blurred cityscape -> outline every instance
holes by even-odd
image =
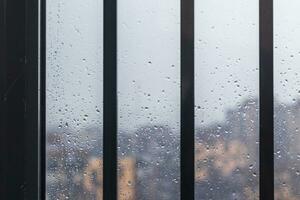
[[[196,127],[195,138],[195,199],[200,200],[212,199],[219,200],[253,200],[258,199],[259,165],[258,151],[259,145],[258,100],[249,99],[231,109],[227,110],[224,121]],[[180,199],[180,134],[167,126],[161,125],[144,125],[132,133],[121,130],[118,136],[118,153],[119,157],[118,180],[118,198],[124,200],[173,200]],[[74,136],[67,123],[57,128],[48,127],[47,140],[47,195],[49,200],[62,200],[67,199],[78,200],[89,199],[102,200],[102,194],[102,132],[100,128],[92,127],[86,129]],[[276,103],[275,110],[275,190],[276,200],[293,200],[300,199],[300,145],[297,145],[300,141],[299,129],[300,123],[300,100],[289,105]]]

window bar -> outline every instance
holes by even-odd
[[[274,155],[273,151],[274,145],[273,141],[274,137],[273,104],[274,106],[273,81],[273,0],[260,0],[260,7],[259,11],[260,15],[259,24],[259,34],[260,36],[259,43],[260,71],[259,75],[260,87],[259,91],[260,93],[260,97],[259,101],[260,105],[260,114],[259,118],[260,132],[260,181],[259,187],[260,191],[260,199],[264,200],[266,199],[270,200],[274,199]]]
[[[103,200],[117,200],[117,0],[104,0],[104,68],[104,74],[103,72],[104,85],[103,96],[104,94],[103,103],[103,170]]]
[[[41,196],[40,181],[41,176],[40,171],[41,167],[40,158],[41,149],[39,117],[40,117],[39,108],[39,101],[40,97],[39,88],[39,80],[40,76],[39,71],[39,0],[26,0],[24,3],[24,15],[22,21],[24,25],[24,55],[22,60],[22,64],[25,70],[24,72],[24,92],[25,94],[23,99],[24,105],[24,124],[25,124],[23,133],[25,137],[24,140],[24,160],[25,158],[24,167],[25,170],[24,185],[26,192],[24,192],[24,199],[40,199]],[[45,167],[43,167],[44,171]]]
[[[194,0],[181,0],[181,200],[194,200]]]
[[[40,117],[39,121],[40,127],[40,135],[39,133],[40,141],[40,151],[39,155],[40,159],[39,173],[40,195],[39,195],[41,200],[45,200],[46,198],[46,0],[41,0],[40,3],[40,14],[39,12],[40,18],[40,45],[40,79],[39,77],[40,85]]]
[[[6,138],[6,134],[2,134],[6,132],[6,119],[4,113],[6,113],[6,106],[7,108],[3,94],[7,87],[6,78],[6,68],[3,66],[6,66],[6,31],[7,33],[6,26],[5,18],[6,14],[6,2],[4,1],[0,1],[0,34],[0,88],[0,111],[1,109],[0,118],[0,134],[0,147],[0,155],[1,159],[0,164],[2,166],[0,172],[0,177],[3,177],[1,181],[2,181],[2,187],[0,187],[0,199],[6,199],[8,198],[6,193],[7,189],[6,183],[8,178],[4,176],[7,174],[7,170],[8,166],[5,165],[5,161],[7,160],[6,152],[5,152],[7,148]]]

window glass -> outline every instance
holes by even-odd
[[[118,157],[119,161],[118,178],[119,183],[118,194],[118,199],[157,199],[172,200],[180,198],[180,169],[179,165],[180,147],[180,53],[180,0],[145,0],[141,1],[133,0],[118,1],[118,123]]]
[[[195,4],[195,83],[195,198],[200,200],[207,199],[258,199],[259,162],[258,147],[259,128],[258,115],[259,51],[259,32],[258,27],[259,13],[258,0],[230,0],[226,1],[212,0],[197,0]]]
[[[292,200],[300,198],[300,148],[299,144],[300,138],[299,132],[300,124],[300,70],[299,66],[300,62],[300,43],[299,39],[300,29],[299,14],[300,2],[296,0],[285,1],[281,0],[275,0],[274,3],[274,82],[275,92],[274,124],[275,132],[274,142],[275,176],[275,199],[279,200],[284,199]]]
[[[46,116],[47,120],[47,162],[46,179],[47,199],[60,200],[70,199],[74,200],[91,199],[102,199],[102,86],[103,88],[102,79],[102,37],[103,33],[102,24],[102,1],[94,0],[75,0],[71,1],[67,0],[52,0],[47,2],[47,70],[46,74],[47,78],[46,86],[47,104]]]

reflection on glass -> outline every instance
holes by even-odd
[[[258,27],[258,0],[250,1],[230,0],[226,1],[212,0],[200,0],[195,2],[195,71],[196,75],[195,98],[195,198],[199,200],[210,199],[252,199],[258,199],[258,130],[258,105],[259,55],[258,38],[259,34]]]
[[[180,145],[180,80],[180,0],[148,0],[142,1],[128,0],[118,2],[118,100],[119,104],[118,147],[119,168],[118,172],[119,190],[118,199],[134,200],[143,199],[147,200],[154,199],[175,200],[180,198],[180,171],[179,167]]]
[[[62,200],[69,199],[73,200],[92,199],[102,200],[102,82],[102,2],[97,0],[87,0],[83,1],[77,0],[70,1],[66,0],[52,0],[47,2],[47,119],[47,199],[52,200]]]
[[[296,0],[287,1],[279,0],[274,0],[274,68],[275,106],[274,110],[275,136],[274,140],[275,146],[274,152],[275,164],[275,200],[295,200],[300,199],[300,148],[299,144],[300,138],[299,132],[300,124],[300,70],[299,66],[300,62],[300,44],[299,37],[300,31],[299,12],[300,2]]]

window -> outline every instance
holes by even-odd
[[[259,10],[259,1],[246,1],[232,0],[228,1],[208,0],[195,1],[195,199],[258,199],[259,193],[259,148],[258,144],[259,138],[259,90],[258,86],[259,80]]]
[[[47,104],[46,117],[47,121],[46,150],[47,159],[46,172],[47,175],[46,180],[47,199],[101,199],[103,194],[102,188],[103,174],[102,170],[103,166],[102,140],[103,130],[102,126],[103,116],[103,81],[102,77],[103,71],[103,11],[102,1],[89,0],[87,1],[59,1],[47,1],[47,26],[46,35],[47,39],[46,88],[46,100]]]
[[[275,106],[274,110],[275,130],[274,146],[275,174],[275,199],[299,199],[299,194],[300,166],[299,160],[300,156],[299,147],[299,122],[300,118],[299,111],[299,96],[300,92],[299,83],[299,67],[298,69],[300,50],[300,46],[297,38],[300,32],[299,25],[297,18],[298,13],[297,9],[300,5],[298,1],[291,1],[287,4],[285,1],[276,0],[274,3],[274,72],[274,86],[275,95],[274,102]]]
[[[180,0],[169,0],[162,2],[158,0],[144,1],[127,0],[118,2],[117,12],[118,16],[117,26],[118,30],[117,45],[118,61],[117,65],[118,101],[118,199],[180,199],[180,193],[180,71]]]
[[[223,2],[212,0],[164,0],[125,1],[109,0],[97,1],[93,0],[79,1],[56,0],[52,1],[0,1],[0,63],[1,80],[0,91],[0,145],[3,168],[0,173],[4,186],[0,188],[0,199],[102,199],[106,200],[165,199],[299,199],[299,183],[298,115],[299,97],[297,62],[299,51],[297,42],[298,26],[296,11],[299,3],[294,0],[288,3],[281,0],[274,1],[274,18],[273,13],[273,0],[242,1],[234,0]]]

